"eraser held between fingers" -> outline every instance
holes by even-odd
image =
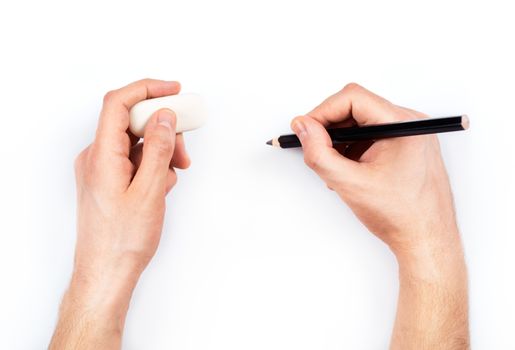
[[[186,93],[187,94],[174,95],[150,99],[142,101],[134,105],[130,111],[130,123],[129,130],[136,136],[143,137],[146,124],[152,115],[160,109],[166,108],[175,112],[177,119],[176,128],[176,132],[179,133],[196,129],[202,126],[207,118],[207,108],[202,98],[198,94]]]

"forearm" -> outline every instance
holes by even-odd
[[[137,144],[133,134],[128,133],[130,109],[137,103],[145,99],[176,95],[180,90],[180,83],[146,79],[106,93],[94,142],[81,152],[75,160],[75,169],[77,185],[77,237],[73,278],[62,302],[57,326],[49,348],[54,349],[115,349],[120,348],[125,319],[132,293],[141,274],[155,253],[160,240],[165,210],[165,197],[177,180],[175,168],[186,169],[190,163],[181,135],[176,135],[176,117],[174,112],[168,109],[161,109],[155,112],[145,126],[144,141]]]
[[[136,276],[125,273],[120,273],[120,277],[125,275],[125,278],[119,279],[108,273],[101,279],[82,276],[75,272],[71,282],[63,298],[60,310],[58,323],[50,344],[49,349],[117,349],[121,348],[121,342],[125,320],[132,292],[137,280]]]
[[[469,349],[468,312],[468,300],[466,267],[458,232],[453,232],[448,239],[433,242],[425,242],[419,247],[415,249],[398,253],[400,287],[397,314],[391,345],[392,349]]]

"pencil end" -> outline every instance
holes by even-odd
[[[273,140],[270,140],[266,142],[266,144],[272,146],[273,144]]]
[[[469,128],[470,124],[470,123],[469,119],[467,115],[463,115],[462,114],[461,119],[462,117],[461,124],[464,130],[467,130]]]

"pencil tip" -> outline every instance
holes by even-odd
[[[270,140],[265,143],[268,145],[273,145],[273,141],[271,140]]]

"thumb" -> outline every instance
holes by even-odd
[[[176,116],[174,112],[168,109],[162,109],[154,113],[148,122],[145,128],[142,158],[141,162],[133,181],[133,185],[142,191],[160,196],[165,195],[169,187],[174,185],[176,178],[175,173],[168,168],[174,152],[176,136]],[[174,179],[169,179],[171,175]]]
[[[298,137],[302,145],[305,163],[313,170],[332,188],[340,188],[359,179],[358,173],[360,172],[360,164],[341,155],[333,146],[329,135],[324,127],[321,123],[310,117],[306,116],[302,116],[294,119],[291,124],[291,127]]]

